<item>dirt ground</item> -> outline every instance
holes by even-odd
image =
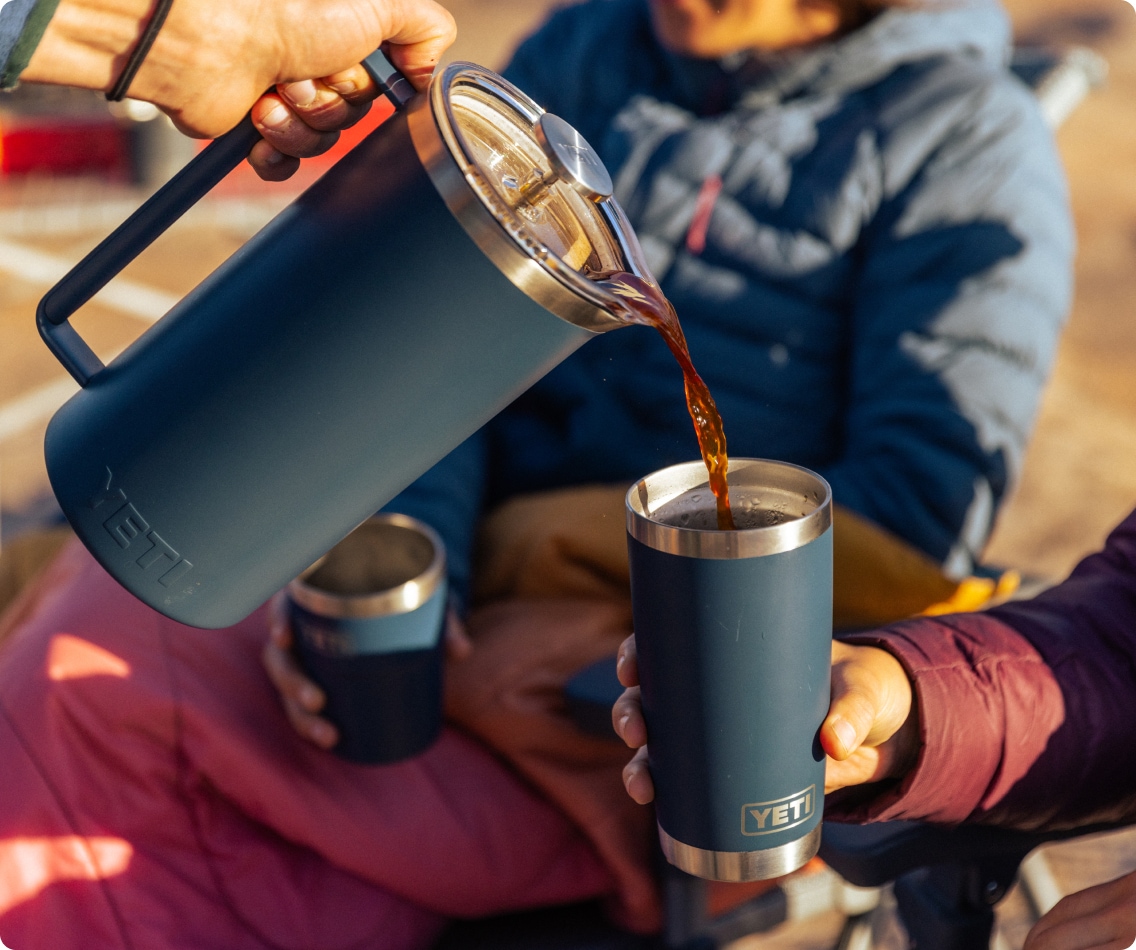
[[[1003,511],[987,559],[1048,578],[1060,578],[1084,554],[1098,547],[1111,527],[1136,505],[1136,201],[1136,13],[1124,0],[1007,0],[1021,42],[1089,46],[1106,58],[1110,72],[1106,86],[1090,95],[1057,135],[1068,174],[1079,239],[1075,304],[1017,492]],[[50,282],[50,266],[72,264],[113,225],[115,204],[134,200],[127,190],[81,182],[20,185],[0,182],[0,542],[51,510],[40,449],[46,420],[67,391],[66,377],[38,339],[34,327],[34,306]],[[144,287],[180,297],[241,244],[282,200],[286,188],[267,198],[261,189],[209,208],[176,229],[127,269],[126,278]],[[455,14],[462,34],[452,56],[501,66],[514,42],[541,18],[547,0],[442,0]],[[1067,891],[1136,868],[1136,838],[1129,834],[1106,843],[1084,842],[1052,849],[1054,873]],[[108,356],[137,336],[148,323],[115,307],[94,304],[76,322],[101,355]],[[818,947],[832,943],[839,921],[829,917],[784,928],[776,935],[744,942],[747,947]],[[1020,895],[1012,895],[1004,904],[1005,934],[1009,947],[1020,947],[1030,916]],[[34,266],[12,256],[14,247],[39,254]],[[39,219],[27,213],[29,206],[44,210]]]
[[[1136,504],[1136,284],[1136,122],[1132,121],[1136,94],[1136,13],[1122,0],[1075,3],[1064,0],[1011,0],[1009,4],[1021,39],[1065,45],[1084,44],[1105,55],[1110,70],[1107,85],[1090,96],[1057,134],[1068,173],[1079,243],[1074,307],[1043,406],[1018,493],[1004,511],[988,554],[992,561],[1017,565],[1048,576],[1062,576],[1081,555],[1097,547],[1111,528]]]

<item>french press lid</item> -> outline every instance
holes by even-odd
[[[418,151],[443,199],[476,242],[515,283],[555,314],[596,332],[624,325],[616,298],[597,281],[616,272],[630,272],[653,283],[634,233],[614,196],[611,178],[596,152],[569,123],[544,110],[503,77],[483,67],[462,62],[451,64],[434,78],[428,102],[411,111],[411,133]]]

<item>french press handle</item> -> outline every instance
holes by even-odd
[[[260,136],[249,114],[234,128],[216,139],[187,164],[62,278],[40,301],[36,316],[38,331],[49,349],[81,386],[86,386],[94,375],[106,367],[69,322],[69,318],[246,158]],[[380,49],[362,61],[363,67],[395,108],[401,110],[416,92],[408,79],[391,64]]]

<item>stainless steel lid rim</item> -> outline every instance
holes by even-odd
[[[329,594],[304,582],[307,578],[325,562],[327,554],[316,561],[288,586],[289,596],[300,606],[318,615],[340,619],[363,618],[379,615],[390,616],[412,612],[430,600],[445,579],[446,563],[444,543],[439,535],[428,525],[408,515],[384,512],[362,522],[380,522],[414,530],[428,538],[434,549],[433,559],[423,573],[417,577],[394,587],[374,594],[354,595]]]
[[[800,548],[823,535],[832,524],[831,488],[823,478],[810,470],[790,463],[764,459],[730,458],[731,498],[735,498],[753,477],[812,488],[816,495],[812,510],[780,524],[726,531],[677,526],[656,520],[653,515],[668,502],[692,490],[710,491],[705,465],[701,460],[669,466],[639,480],[628,491],[625,504],[627,532],[637,541],[655,550],[675,555],[711,559],[736,559],[772,555]]]
[[[560,318],[595,334],[627,325],[608,309],[618,301],[595,283],[565,264],[553,251],[527,233],[513,209],[509,208],[480,172],[458,126],[452,107],[452,89],[463,84],[489,91],[534,124],[544,110],[514,86],[491,71],[471,63],[454,62],[433,78],[428,96],[419,97],[408,111],[409,131],[420,161],[449,209],[472,240],[517,288]],[[596,202],[597,209],[608,224],[632,270],[638,272],[622,231],[629,225],[614,200]],[[637,274],[651,281],[650,275]]]
[[[740,852],[707,850],[688,845],[670,836],[661,826],[657,826],[661,848],[668,862],[688,873],[704,879],[737,883],[775,878],[791,873],[803,866],[818,853],[823,825],[819,822],[809,833],[798,839],[764,850]]]

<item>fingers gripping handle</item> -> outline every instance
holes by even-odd
[[[405,106],[416,93],[412,84],[389,60],[381,48],[364,59],[361,65],[376,84],[381,92],[394,106],[396,110]]]
[[[50,350],[82,387],[105,366],[68,322],[71,316],[245,159],[261,136],[247,115],[236,127],[213,141],[80,262],[41,299],[37,312],[37,325],[41,336]],[[362,63],[382,92],[400,109],[415,93],[411,83],[377,50]]]

